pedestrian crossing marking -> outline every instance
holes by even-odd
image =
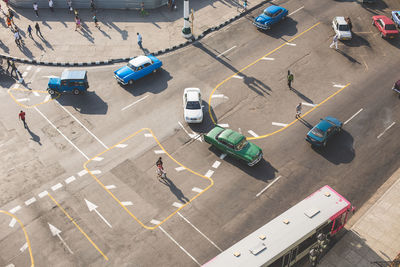
[[[77,179],[73,176],[70,177],[66,179],[65,180],[66,184],[68,184],[76,180]]]
[[[192,187],[192,191],[199,193],[201,193],[203,190],[199,188],[195,187],[193,189]]]
[[[15,218],[12,218],[9,224],[10,225],[8,226],[13,228],[14,227],[16,222],[17,222]]]
[[[257,135],[254,131],[250,130],[248,130],[248,133],[252,135],[254,137],[259,137],[259,135]]]
[[[183,204],[176,202],[175,201],[172,205],[175,207],[179,208],[183,206]]]
[[[185,170],[185,168],[181,166],[174,169],[179,172]]]
[[[123,148],[124,148],[128,146],[127,144],[119,144],[114,147]]]
[[[151,223],[155,225],[161,224],[160,223],[160,221],[153,219],[149,222]]]
[[[44,191],[40,193],[37,195],[41,198],[42,198],[48,195],[48,192],[46,191]]]
[[[109,185],[105,186],[105,188],[111,190],[109,189],[114,189],[117,187],[114,185]]]
[[[214,171],[212,170],[208,170],[206,174],[204,175],[209,178],[213,175]]]
[[[37,198],[33,197],[31,198],[26,201],[25,200],[25,205],[28,206],[37,201],[36,200],[36,199]]]
[[[81,171],[77,174],[81,177],[89,172],[85,171],[87,170],[83,170]]]
[[[121,202],[121,204],[125,206],[130,206],[134,204],[130,201],[124,201],[126,202]]]
[[[272,122],[272,125],[277,126],[285,127],[289,124],[274,122]]]

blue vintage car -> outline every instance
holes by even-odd
[[[396,25],[396,26],[400,28],[400,11],[392,11],[392,19]]]
[[[285,19],[288,14],[288,10],[282,7],[273,5],[268,7],[264,10],[262,14],[261,14],[255,18],[253,23],[257,28],[265,30],[270,29],[271,26],[276,23],[283,19]]]
[[[306,137],[306,140],[313,145],[318,146],[322,146],[326,147],[327,143],[328,138],[329,139],[337,133],[341,131],[343,125],[342,121],[341,123],[338,119],[328,116],[323,119],[319,120],[321,121],[309,131]]]
[[[56,92],[61,93],[68,92],[72,92],[75,96],[87,90],[89,87],[87,76],[87,71],[72,71],[66,70],[62,72],[61,77],[54,77],[49,79],[47,91],[53,96]]]
[[[114,76],[118,82],[124,85],[132,85],[134,81],[135,81],[149,74],[157,71],[162,66],[162,62],[153,55],[148,55],[146,56],[138,56],[130,60],[127,65],[119,69],[114,72]]]

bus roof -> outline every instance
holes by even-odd
[[[247,267],[260,266],[272,260],[275,260],[280,253],[329,220],[331,217],[344,209],[349,208],[351,204],[348,201],[329,186],[325,186],[320,189],[285,212],[218,255],[203,266],[211,267],[218,266],[245,266]],[[237,258],[234,253],[241,253]],[[261,239],[262,236],[266,236],[264,240]]]

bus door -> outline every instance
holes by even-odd
[[[348,211],[347,209],[340,213],[335,216],[336,217],[330,218],[333,220],[333,224],[331,232],[331,235],[333,235],[341,229],[343,228],[347,220]]]
[[[283,258],[282,267],[289,267],[295,263],[298,250],[298,247],[295,247],[295,248],[289,251]]]

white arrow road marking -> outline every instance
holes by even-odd
[[[266,60],[271,61],[276,60],[274,58],[264,57],[263,56],[262,60]]]
[[[10,225],[8,226],[13,228],[14,227],[16,222],[17,222],[15,218],[12,218],[9,224]]]
[[[73,252],[62,238],[60,234],[61,232],[61,230],[60,230],[54,226],[52,224],[48,223],[50,230],[53,236],[57,236],[65,247],[66,247],[68,251],[72,254],[74,254]]]
[[[70,177],[66,179],[65,180],[66,184],[68,184],[76,180],[77,179],[73,176]]]
[[[63,186],[61,183],[59,183],[51,187],[52,190],[55,191],[59,189]]]
[[[185,170],[185,168],[181,166],[174,169],[179,172]]]
[[[48,192],[46,191],[44,191],[38,194],[39,198],[42,198],[48,195]]]
[[[362,107],[360,110],[353,115],[347,120],[344,122],[344,126],[345,125],[356,116],[362,111],[363,111]]]
[[[393,123],[389,125],[382,133],[377,136],[377,140],[378,139],[382,136],[383,136],[384,133],[392,127],[395,123],[396,122],[391,122]]]
[[[315,107],[317,105],[315,104],[314,104],[306,102],[302,102],[302,105],[305,106]]]
[[[252,135],[254,137],[259,137],[259,135],[257,135],[254,131],[250,130],[248,130],[248,133]]]
[[[195,133],[192,130],[192,133],[189,133],[184,127],[182,123],[178,121],[178,123],[181,127],[191,139],[194,139],[199,141],[202,142],[201,136],[200,135]]]
[[[217,168],[220,166],[221,162],[219,161],[215,161],[213,165],[211,166],[216,169]]]
[[[25,243],[20,249],[21,252],[24,252],[28,247],[28,245],[26,241]]]
[[[244,77],[242,76],[237,75],[233,75],[232,78],[240,79],[244,79]]]
[[[284,127],[288,125],[289,124],[274,122],[272,122],[272,125],[277,126],[279,126]]]
[[[195,187],[193,189],[192,187],[192,191],[199,193],[201,193],[203,190],[199,188]]]
[[[219,126],[223,128],[229,128],[229,124],[216,124]]]
[[[81,177],[89,172],[85,171],[87,170],[83,170],[81,171],[77,174]]]
[[[204,175],[209,178],[213,175],[214,171],[212,170],[208,170],[206,174]]]
[[[130,201],[124,201],[126,202],[121,202],[121,204],[125,206],[130,206],[134,204]]]
[[[14,214],[21,209],[21,205],[20,207],[19,205],[15,207],[8,211],[13,214]]]
[[[136,101],[129,105],[128,105],[121,109],[121,111],[123,111],[140,102],[147,98],[149,95],[146,95],[146,96]]]
[[[19,102],[24,102],[29,101],[29,98],[21,98],[16,100]]]
[[[111,224],[97,211],[98,206],[97,206],[93,203],[89,201],[86,199],[84,199],[87,205],[90,212],[93,211],[95,211],[98,216],[111,228],[112,228]]]
[[[31,198],[26,201],[25,200],[25,205],[28,206],[33,203],[36,202],[36,198],[34,197]]]
[[[269,184],[256,195],[256,197],[258,197],[264,192],[278,180],[282,177],[280,176],[279,176],[276,178]]]
[[[296,44],[287,42],[286,45],[292,46],[296,46]]]
[[[119,144],[114,147],[123,148],[124,148],[128,146],[127,144]]]
[[[109,185],[105,186],[107,190],[108,189],[111,190],[109,189],[114,189],[117,187],[114,185]]]
[[[233,49],[237,47],[238,46],[234,46],[229,49],[223,52],[216,57],[218,58],[225,54]]]
[[[228,155],[226,154],[221,154],[220,157],[221,161],[222,160]]]

